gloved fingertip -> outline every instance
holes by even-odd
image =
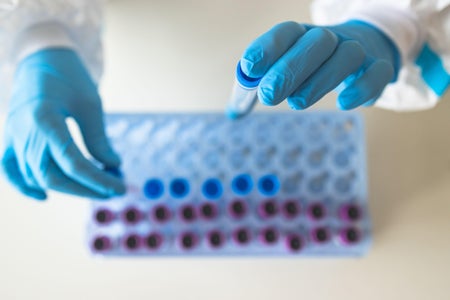
[[[103,170],[108,173],[118,178],[122,179],[123,177],[123,175],[121,171],[118,167],[105,166]]]
[[[261,63],[264,57],[264,51],[259,43],[253,43],[250,47],[246,49],[240,60],[240,64],[242,72],[246,75],[250,77],[258,78],[263,76],[263,67]]]
[[[122,179],[124,177],[122,172],[119,168],[115,167],[106,166],[104,169],[105,172],[112,175],[118,179],[120,179],[115,181],[114,182],[114,186],[106,191],[106,195],[107,197],[120,196],[126,193],[126,187]]]
[[[348,88],[342,92],[338,95],[337,101],[337,105],[339,109],[344,110],[350,110],[355,108],[361,104],[360,100],[364,98],[362,94],[356,89]]]
[[[94,197],[93,196],[89,197],[90,200],[97,201],[102,201],[100,202],[111,200],[111,198],[114,196],[104,195],[98,195]]]
[[[25,192],[26,195],[40,202],[46,201],[47,197],[46,193],[41,191],[35,190],[29,190]]]
[[[344,111],[352,109],[353,107],[348,99],[342,98],[344,97],[339,97],[336,102],[336,105],[339,110],[343,110]]]
[[[104,134],[95,134],[91,133],[91,136],[85,128],[84,132],[84,139],[88,150],[95,159],[99,162],[106,166],[113,167],[119,167],[121,163],[121,158],[114,150],[111,146],[107,138]],[[93,131],[95,132],[99,130]]]
[[[122,182],[119,184],[118,184],[106,192],[108,197],[121,196],[125,194],[126,192],[126,187],[124,183]]]
[[[121,164],[121,159],[119,155],[113,150],[109,147],[108,146],[108,150],[107,150],[103,153],[102,157],[97,157],[98,160],[106,166],[108,166],[108,168],[118,168]]]
[[[260,102],[264,105],[268,106],[272,106],[277,104],[274,100],[274,92],[272,87],[260,87],[258,90],[258,98]]]
[[[242,72],[246,75],[250,77],[258,77],[252,72],[255,65],[255,63],[253,59],[244,58],[244,57],[240,59],[240,64]]]
[[[305,98],[301,97],[289,97],[287,101],[290,108],[294,110],[303,110],[310,106],[307,103]]]
[[[116,166],[117,167],[121,165],[121,159],[119,155],[114,151],[111,148],[110,153],[110,161],[111,159],[110,165]]]
[[[340,110],[344,110],[341,105],[339,98],[336,100],[336,108]]]
[[[301,110],[300,106],[296,103],[294,102],[288,102],[289,107],[293,110]]]
[[[374,99],[370,100],[363,104],[362,106],[366,107],[370,107],[374,105],[377,99]]]

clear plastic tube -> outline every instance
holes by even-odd
[[[231,119],[237,119],[244,116],[249,113],[255,104],[258,98],[257,93],[258,86],[261,78],[255,78],[249,77],[243,73],[239,62],[237,66],[236,73],[236,79],[235,79],[231,95],[226,112],[227,116]]]

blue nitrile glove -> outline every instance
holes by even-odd
[[[105,198],[124,193],[126,188],[121,180],[101,169],[85,158],[75,144],[66,125],[66,118],[72,117],[80,128],[86,147],[92,156],[105,168],[117,168],[121,161],[111,148],[105,135],[101,100],[96,86],[78,56],[72,50],[60,48],[40,50],[21,61],[17,68],[5,129],[5,152],[2,159],[3,169],[9,181],[25,195],[41,200],[46,199],[45,189],[86,197]]]
[[[326,94],[339,86],[340,93],[337,100],[337,106],[341,109],[351,109],[364,104],[368,105],[373,104],[380,95],[387,84],[396,80],[400,62],[399,53],[395,45],[380,31],[372,26],[360,21],[351,21],[339,25],[323,27],[289,22],[279,24],[258,38],[248,47],[240,61],[243,71],[247,76],[255,78],[263,77],[259,85],[258,97],[263,104],[270,105],[277,105],[286,98],[290,107],[294,109],[304,109],[314,104]]]

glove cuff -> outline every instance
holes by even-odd
[[[423,30],[420,26],[417,18],[412,11],[389,6],[377,5],[370,5],[370,6],[354,11],[346,17],[349,19],[361,20],[376,27],[392,40],[392,41],[397,47],[400,53],[400,58],[402,64],[415,59],[423,45],[425,38],[425,34]]]
[[[65,29],[64,26],[58,23],[52,22],[50,23],[44,23],[36,24],[26,29],[19,34],[14,44],[14,55],[13,60],[15,63],[19,62],[26,57],[40,50],[48,48],[67,48],[76,50],[76,46]]]

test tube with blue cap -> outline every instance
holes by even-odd
[[[227,116],[231,119],[237,119],[244,116],[249,113],[255,104],[258,98],[257,93],[259,83],[262,78],[253,78],[245,75],[241,68],[240,62],[238,62],[236,70],[236,76],[231,96],[228,105],[226,112]]]

